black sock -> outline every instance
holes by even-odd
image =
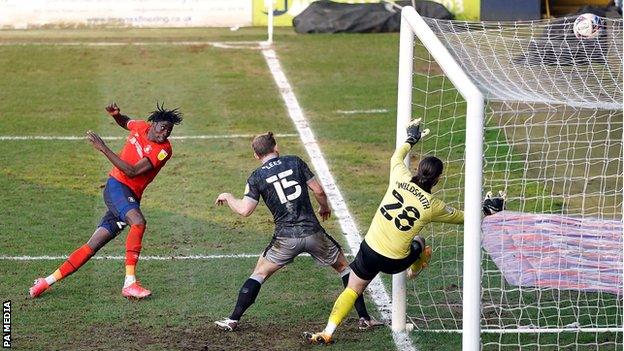
[[[261,287],[261,283],[253,279],[248,278],[240,289],[237,302],[233,312],[229,319],[235,320],[239,320],[246,310],[254,303],[257,296],[259,292]]]
[[[367,311],[363,297],[363,294],[360,294],[357,298],[355,302],[354,306],[360,318],[365,318],[366,320],[370,320],[370,316]],[[346,287],[349,279],[349,274],[347,274],[343,276],[342,277],[343,286]]]

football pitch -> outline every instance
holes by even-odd
[[[234,48],[215,47],[208,42],[263,41],[264,29],[245,28],[234,32],[224,29],[149,30],[127,29],[0,31],[0,148],[1,168],[0,273],[0,297],[11,301],[13,349],[25,350],[305,350],[314,348],[301,341],[301,332],[322,329],[334,301],[343,288],[338,275],[329,268],[318,267],[310,257],[301,257],[269,279],[263,286],[255,305],[248,310],[238,331],[229,334],[215,329],[213,321],[230,315],[241,285],[251,272],[257,257],[270,241],[273,228],[272,218],[264,204],[247,220],[213,204],[217,194],[227,191],[241,197],[248,174],[258,166],[250,147],[251,134],[274,131],[282,154],[295,154],[310,160],[261,52],[251,45]],[[275,51],[360,233],[364,234],[387,186],[388,162],[394,147],[398,34],[340,35],[297,35],[289,29],[277,31]],[[87,241],[105,210],[101,194],[111,164],[82,137],[88,129],[113,139],[106,141],[113,150],[120,150],[126,133],[103,111],[106,104],[115,101],[128,116],[143,120],[159,101],[167,107],[179,107],[185,115],[184,123],[174,129],[172,142],[174,155],[144,195],[141,207],[148,223],[141,255],[164,259],[141,259],[137,268],[139,280],[154,293],[148,300],[133,303],[121,297],[124,269],[124,260],[126,230],[96,255],[110,258],[93,260],[36,300],[27,297],[34,278],[52,273],[69,253]],[[338,350],[388,350],[396,348],[389,328],[359,332],[354,311],[336,334]],[[418,349],[447,350],[458,348],[459,335],[412,334],[412,340]],[[335,214],[323,226],[350,251]],[[366,301],[372,316],[381,317],[370,298]],[[165,259],[197,255],[195,259]]]

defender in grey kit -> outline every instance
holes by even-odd
[[[280,156],[273,133],[269,132],[255,137],[252,143],[255,158],[261,162],[262,166],[253,171],[247,181],[244,198],[236,199],[231,193],[223,193],[218,196],[215,203],[219,205],[227,204],[231,210],[245,217],[252,215],[261,197],[272,214],[275,222],[275,230],[271,241],[259,258],[252,274],[241,287],[234,310],[228,318],[214,322],[221,329],[232,331],[236,329],[243,314],[254,302],[263,283],[274,273],[292,261],[301,253],[309,253],[320,265],[332,267],[339,273],[345,285],[348,281],[350,270],[348,263],[340,246],[324,229],[319,223],[310,200],[308,189],[310,189],[320,207],[318,212],[322,220],[329,219],[331,212],[325,192],[305,162],[297,156]],[[364,330],[383,324],[371,318],[366,309],[362,295],[355,304],[359,317],[359,328]]]

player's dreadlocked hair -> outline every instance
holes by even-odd
[[[148,118],[148,122],[155,122],[166,121],[170,122],[175,125],[177,125],[181,123],[183,119],[183,115],[177,108],[170,110],[164,109],[164,102],[159,105],[157,101],[157,109],[151,112]]]
[[[276,142],[272,132],[270,131],[264,134],[258,135],[253,139],[252,143],[252,147],[255,153],[261,158],[264,156],[273,152],[276,144]]]
[[[432,156],[428,156],[421,160],[418,166],[416,175],[412,178],[412,182],[416,184],[421,188],[426,191],[430,193],[432,188],[437,182],[438,177],[442,174],[443,168],[443,164],[441,160],[436,157]]]

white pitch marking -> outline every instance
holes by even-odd
[[[370,109],[366,110],[337,110],[336,113],[343,114],[375,114],[386,113],[390,111],[389,109]]]
[[[230,49],[243,49],[260,50],[262,49],[261,42],[211,42],[210,45],[217,48]]]
[[[261,42],[263,55],[279,88],[289,113],[299,133],[301,139],[311,159],[334,209],[336,215],[344,232],[352,252],[358,251],[361,238],[354,221],[349,212],[344,199],[338,188],[305,117],[302,110],[282,69],[276,54],[266,43]],[[26,42],[18,43],[11,43],[5,42],[0,45],[55,45],[78,46],[113,46],[134,45],[138,46],[157,45],[220,45],[220,42],[137,42],[133,43],[113,42],[78,42],[52,43],[48,42],[30,43]],[[378,276],[370,284],[368,290],[384,319],[391,319],[391,304],[389,295]],[[399,350],[417,351],[406,333],[393,333],[393,338]],[[218,46],[224,47],[228,45]]]
[[[264,57],[282,96],[290,117],[295,125],[304,146],[315,168],[334,210],[335,214],[339,221],[352,253],[358,252],[361,241],[361,237],[344,199],[336,184],[308,122],[304,115],[292,88],[285,75],[275,51],[266,44],[262,51]],[[391,300],[378,275],[370,284],[368,290],[383,318],[388,321],[391,317]],[[407,333],[393,333],[393,339],[399,350],[416,350]]]
[[[0,141],[12,141],[35,140],[48,140],[52,141],[56,140],[63,141],[86,140],[86,136],[0,136]],[[247,138],[252,138],[256,135],[250,134],[233,134],[229,135],[198,135],[176,136],[170,136],[169,139],[176,140],[208,139],[224,139]],[[100,138],[104,140],[123,140],[127,137],[115,136],[105,136]],[[278,137],[297,137],[299,134],[274,134]]]
[[[177,256],[141,256],[139,260],[153,260],[157,261],[174,260],[201,260],[224,259],[251,258],[257,258],[260,254],[217,254],[215,255],[199,255]],[[56,256],[46,255],[44,256],[0,256],[0,261],[4,260],[9,261],[27,261],[50,260],[64,260],[68,258],[68,256]],[[90,258],[97,260],[125,260],[125,256],[97,256],[97,255]],[[310,257],[310,255],[306,253],[299,255]],[[353,255],[345,255],[349,257]]]
[[[94,42],[55,42],[51,41],[49,42],[0,42],[0,46],[85,46],[100,47],[123,46],[165,46],[169,45],[174,46],[195,46],[208,45],[219,48],[234,49],[246,49],[261,50],[261,42],[253,41],[242,41],[238,42],[228,41],[221,42],[205,41],[158,41],[148,42]]]

